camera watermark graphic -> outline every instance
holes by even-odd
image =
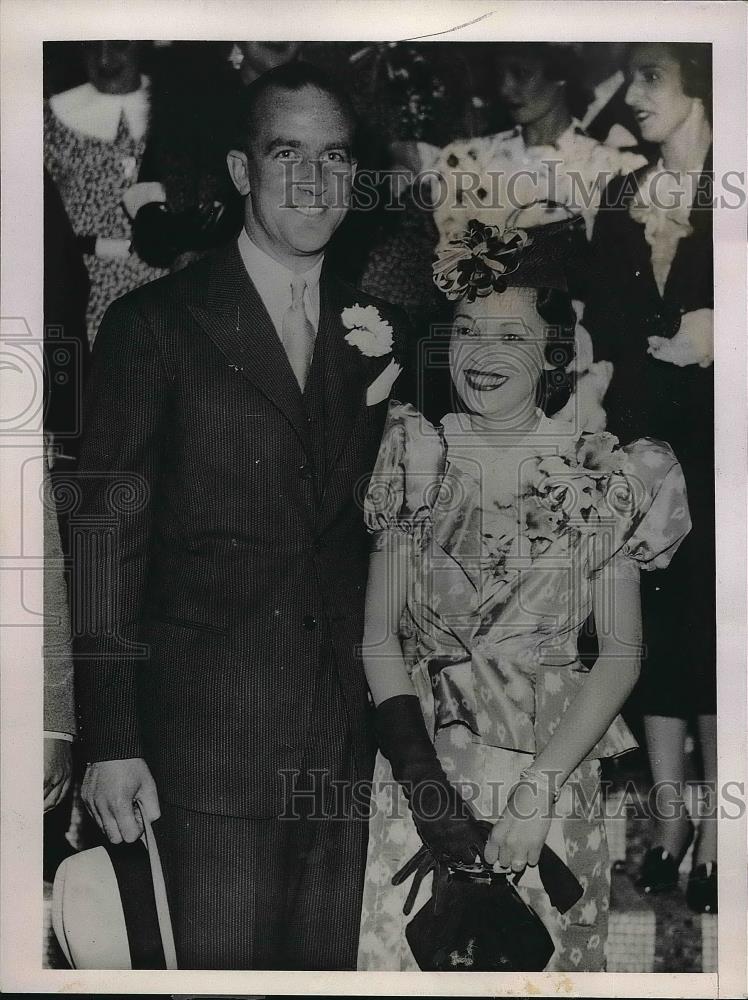
[[[64,327],[58,324],[45,326],[43,341],[35,337],[27,321],[21,317],[4,317],[2,321],[2,335],[0,339],[0,368],[3,380],[3,392],[0,398],[0,437],[36,436],[45,430],[47,418],[53,409],[55,396],[64,392],[66,402],[65,425],[55,426],[54,436],[61,441],[79,435],[82,427],[82,396],[81,392],[83,365],[82,347],[79,341],[66,335]]]

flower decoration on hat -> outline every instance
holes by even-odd
[[[521,260],[521,252],[528,242],[527,231],[517,228],[483,224],[472,218],[461,237],[448,242],[445,247],[438,249],[433,268],[434,281],[439,289],[444,292],[449,300],[465,298],[472,303],[478,297],[484,297],[495,291],[503,291],[506,287],[506,278],[518,268]]]
[[[495,292],[503,292],[508,287],[523,287],[568,289],[567,272],[572,272],[576,259],[581,259],[579,243],[585,242],[583,218],[566,207],[546,199],[519,206],[503,226],[484,224],[472,218],[462,233],[438,249],[433,267],[433,277],[436,285],[451,300],[465,298],[470,302]],[[533,220],[529,225],[519,225],[522,217]]]

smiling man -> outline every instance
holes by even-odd
[[[77,684],[81,732],[89,756],[82,797],[111,842],[134,841],[141,831],[134,800],[154,819],[162,850],[180,968],[354,969],[366,842],[366,824],[346,802],[353,783],[369,779],[372,762],[365,679],[355,651],[361,639],[368,544],[355,492],[371,473],[395,376],[394,345],[404,334],[404,320],[395,309],[337,281],[324,263],[325,248],[346,214],[354,170],[354,116],[346,100],[319,71],[299,63],[270,71],[247,88],[238,139],[227,160],[233,182],[245,200],[245,223],[238,241],[191,267],[141,288],[111,305],[97,337],[85,410],[81,468],[82,517],[109,539],[111,562],[82,553],[78,564],[79,621]]]

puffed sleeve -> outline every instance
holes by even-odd
[[[392,400],[389,405],[388,415],[378,455],[365,498],[364,513],[367,529],[373,534],[392,531],[421,537],[430,524],[430,514],[439,480],[445,465],[445,447],[439,430],[432,425],[411,405]]]
[[[608,523],[613,525],[612,539],[610,533],[602,546],[598,537],[596,548],[597,570],[616,554],[634,560],[640,569],[648,571],[667,567],[679,546],[691,528],[686,485],[681,467],[669,444],[651,439],[640,439],[619,450],[625,455],[620,471],[610,477],[605,496]]]
[[[428,171],[434,169],[441,155],[442,151],[440,147],[421,141],[416,141],[416,147],[418,152],[419,162],[419,169],[422,171]]]

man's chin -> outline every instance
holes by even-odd
[[[338,225],[331,226],[327,220],[324,225],[312,219],[304,221],[303,216],[299,216],[301,224],[296,224],[288,242],[298,251],[307,254],[321,253],[329,243]]]

